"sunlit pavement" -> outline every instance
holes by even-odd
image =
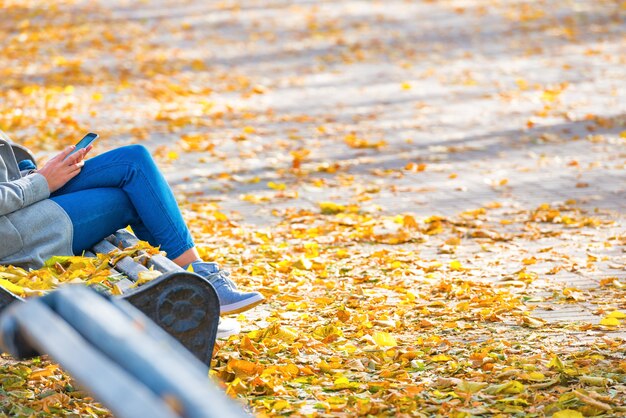
[[[221,126],[210,126],[210,137],[218,142],[219,163],[202,161],[196,154],[181,154],[168,171],[168,179],[187,195],[197,193],[219,202],[221,209],[238,211],[241,221],[269,229],[276,220],[271,211],[292,208],[316,209],[318,201],[356,203],[365,209],[389,214],[452,215],[490,205],[489,220],[495,224],[543,204],[584,209],[588,214],[616,222],[603,230],[566,228],[563,236],[502,244],[493,255],[472,244],[459,246],[455,257],[477,255],[483,259],[519,260],[551,247],[583,266],[589,254],[599,259],[592,270],[575,268],[549,276],[543,274],[554,267],[557,257],[532,266],[541,278],[538,288],[548,282],[562,289],[596,289],[602,277],[626,278],[623,245],[604,246],[610,237],[623,236],[626,181],[624,159],[626,108],[624,27],[619,25],[625,11],[610,3],[552,2],[550,11],[516,2],[338,2],[243,2],[240,7],[221,9],[201,2],[155,6],[140,12],[116,8],[116,14],[139,16],[160,27],[159,49],[201,59],[211,68],[245,74],[251,93],[213,96],[214,106],[232,106],[235,114]],[[582,302],[536,313],[551,321],[596,320],[595,307]],[[512,275],[524,266],[513,261],[483,270],[479,276],[496,281]],[[437,249],[424,245],[416,249],[423,258],[436,257]],[[306,174],[299,176],[290,172],[299,151],[304,155],[299,165]]]

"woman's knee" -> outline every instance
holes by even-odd
[[[145,160],[152,161],[152,157],[149,151],[145,146],[138,144],[131,144],[133,145],[128,145],[118,148],[118,152],[122,153],[125,156],[129,159],[133,161],[141,161]]]
[[[156,165],[149,151],[145,146],[138,144],[133,144],[131,145],[127,145],[116,149],[112,151],[116,153],[118,158],[125,162],[129,163],[131,167],[135,167],[156,166]]]

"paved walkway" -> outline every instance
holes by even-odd
[[[531,2],[369,2],[349,1],[296,3],[275,1],[266,7],[251,1],[233,9],[219,10],[203,2],[169,3],[165,13],[157,7],[137,13],[117,8],[116,15],[136,14],[172,31],[184,25],[193,29],[180,32],[206,44],[206,51],[188,49],[175,37],[158,36],[164,50],[181,48],[179,55],[198,56],[213,69],[244,74],[252,92],[258,85],[258,94],[211,97],[217,107],[230,106],[234,115],[222,124],[212,124],[208,131],[217,145],[209,163],[192,154],[175,161],[167,176],[181,193],[209,195],[226,211],[238,211],[242,221],[267,228],[277,221],[271,212],[287,208],[317,208],[317,202],[327,200],[383,209],[384,213],[451,216],[497,202],[502,208],[489,211],[489,221],[495,224],[545,203],[579,208],[614,225],[603,228],[564,228],[559,237],[504,243],[486,254],[479,246],[465,245],[453,256],[496,261],[478,275],[495,281],[511,276],[524,266],[507,260],[536,257],[541,260],[531,268],[540,277],[535,284],[537,300],[565,289],[579,289],[575,301],[535,312],[549,321],[599,320],[592,298],[584,290],[598,288],[600,280],[607,277],[626,278],[624,249],[626,93],[624,10],[612,3],[551,1],[551,10],[543,10]],[[288,174],[296,152],[307,154],[301,164],[305,177]],[[424,258],[441,258],[436,249],[425,245],[415,249]],[[569,268],[552,275],[544,274],[567,258]],[[268,182],[285,183],[286,192],[269,188]],[[597,256],[599,261],[588,266],[587,259]],[[324,187],[315,187],[315,180],[323,179]],[[615,301],[615,308],[624,308],[624,301]],[[368,200],[359,203],[368,187]],[[550,257],[540,257],[551,247]],[[168,142],[166,135],[154,142]]]

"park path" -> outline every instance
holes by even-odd
[[[609,227],[565,230],[563,236],[503,244],[492,259],[506,260],[532,257],[548,246],[583,265],[590,253],[601,259],[592,269],[562,271],[537,283],[537,296],[546,295],[546,284],[582,290],[597,288],[600,280],[609,276],[626,278],[624,247],[626,94],[624,8],[620,2],[552,1],[548,9],[532,2],[491,1],[447,2],[368,1],[174,2],[151,2],[139,10],[124,2],[106,2],[114,19],[135,19],[155,32],[147,38],[161,58],[197,60],[210,71],[235,75],[246,91],[207,96],[212,105],[233,115],[202,129],[217,146],[207,154],[183,153],[167,165],[167,176],[181,196],[214,200],[226,214],[236,210],[240,221],[270,230],[277,221],[274,211],[295,208],[314,209],[320,201],[358,204],[367,209],[393,215],[407,213],[423,217],[435,215],[449,216],[491,205],[489,222],[498,223],[523,210],[533,210],[543,204],[573,206],[615,223]],[[553,321],[598,320],[593,303],[580,303],[536,313]],[[483,270],[480,277],[499,281],[521,268],[518,263],[502,264]],[[469,244],[457,251],[456,257],[480,257],[481,248]],[[150,145],[170,147],[171,134],[151,135]],[[438,249],[427,245],[414,248],[424,258],[436,258]],[[533,267],[541,275],[554,267],[554,258]],[[308,173],[303,177],[289,173],[296,164]],[[616,245],[604,245],[612,237],[620,237]]]

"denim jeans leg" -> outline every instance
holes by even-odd
[[[88,189],[107,188],[118,188],[125,192],[138,216],[141,225],[154,241],[148,240],[152,245],[160,245],[163,250],[167,252],[169,258],[175,258],[194,246],[193,240],[181,214],[174,196],[168,184],[156,165],[147,149],[139,145],[131,145],[116,149],[87,160],[79,175],[74,178],[51,196],[55,197]],[[138,237],[142,232],[141,228],[137,229]]]
[[[118,229],[139,222],[138,216],[126,194],[120,188],[97,188],[68,193],[51,197],[69,216],[73,225],[73,236],[72,247],[74,255],[79,255]]]

